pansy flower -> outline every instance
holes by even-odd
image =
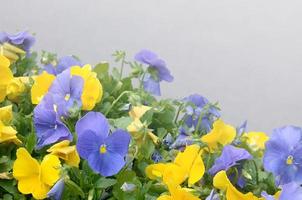
[[[242,137],[243,137],[248,145],[253,151],[264,150],[265,148],[265,144],[269,139],[269,138],[266,133],[262,132],[247,132],[249,133],[244,133]]]
[[[266,142],[264,155],[263,162],[265,170],[273,173],[276,178],[277,183],[281,185],[286,184],[291,182],[295,182],[301,184],[302,182],[302,129],[299,127],[289,126],[285,126],[285,127],[274,129],[270,139]]]
[[[130,135],[126,131],[119,129],[115,131],[111,134],[109,134],[110,130],[109,124],[107,120],[103,114],[96,112],[89,112],[76,123],[76,132],[78,136],[76,147],[79,154],[83,159],[87,160],[89,165],[95,172],[99,173],[104,176],[111,176],[117,174],[122,168],[125,164],[125,157],[128,151],[128,147],[130,142]]]
[[[226,200],[260,200],[263,198],[259,198],[254,195],[252,194],[254,193],[249,192],[245,194],[240,192],[241,191],[237,190],[235,186],[233,186],[228,177],[225,171],[220,171],[215,175],[213,179],[213,183],[214,187],[225,192],[226,194]]]
[[[54,101],[58,108],[57,108],[60,112],[61,115],[65,117],[69,117],[72,113],[70,112],[75,112],[81,110],[82,105],[81,98],[82,93],[83,89],[84,80],[79,76],[72,76],[69,69],[67,69],[56,77],[48,91],[53,97]]]
[[[166,65],[165,61],[159,58],[156,54],[151,51],[143,49],[135,55],[135,60],[139,61],[140,62],[149,66],[148,69],[148,73],[145,74],[143,82],[144,88],[146,91],[158,96],[161,95],[160,86],[160,82],[163,81],[172,82],[173,80],[174,79]]]
[[[73,137],[71,133],[67,127],[61,120],[60,116],[62,116],[57,112],[62,112],[57,109],[61,107],[61,106],[54,103],[53,95],[49,94],[43,98],[43,99],[38,106],[35,107],[34,112],[34,125],[36,130],[37,140],[37,149],[39,149],[47,145],[48,145],[64,140],[69,140],[71,141]]]
[[[187,105],[185,109],[186,110],[185,114],[183,118],[185,120],[185,124],[190,128],[193,128],[193,132],[196,129],[199,121],[200,115],[202,115],[201,121],[199,125],[199,130],[205,130],[203,131],[208,132],[212,129],[212,125],[215,119],[220,117],[220,114],[218,109],[214,107],[209,105],[209,101],[204,97],[198,94],[193,94],[185,98],[184,97],[184,102],[185,102],[193,105]],[[205,110],[207,105],[208,106],[209,106],[208,110]]]
[[[26,31],[23,31],[15,34],[11,34],[4,32],[0,32],[0,43],[4,43],[7,42],[18,47],[19,47],[29,53],[30,49],[34,44],[35,42],[35,38],[30,34]]]
[[[194,196],[191,192],[190,194],[190,189],[186,188],[182,188],[178,185],[171,183],[168,184],[168,190],[169,188],[170,195],[164,194],[160,196],[157,200],[199,200],[201,199],[196,196]]]
[[[13,80],[13,74],[10,68],[9,69],[10,63],[10,61],[5,57],[1,55],[0,56],[0,72],[1,76],[0,81],[0,102],[4,101],[4,100],[7,95],[7,87],[9,83]]]
[[[223,149],[223,150],[220,156],[215,161],[214,165],[209,169],[209,173],[213,175],[217,173],[219,171],[224,170],[226,171],[233,166],[238,165],[238,163],[239,161],[252,159],[252,157],[249,152],[244,149],[235,147],[231,145],[226,145]]]
[[[54,200],[61,200],[62,195],[65,187],[65,183],[63,178],[59,179],[47,194],[47,197]]]
[[[202,178],[205,171],[205,167],[203,161],[201,157],[202,151],[198,145],[191,145],[187,146],[183,152],[179,152],[175,159],[173,163],[164,163],[152,164],[146,167],[145,171],[147,175],[150,179],[154,179],[161,178],[165,184],[169,184],[171,182],[175,184],[180,184],[184,182],[188,177],[188,185],[190,186],[196,183]]]
[[[4,124],[8,124],[13,119],[12,106],[13,105],[10,105],[2,107],[0,109],[0,122],[1,120]]]
[[[31,89],[31,98],[32,104],[39,104],[40,100],[41,101],[48,91],[48,90],[52,84],[56,77],[52,74],[50,74],[45,71],[44,70],[41,74],[35,77],[33,77],[34,79],[34,83]]]
[[[67,165],[78,167],[80,162],[80,158],[76,150],[76,146],[74,145],[70,146],[70,141],[68,140],[64,140],[54,145],[47,150],[51,155],[54,155],[65,161]]]
[[[201,137],[202,142],[206,143],[208,146],[210,151],[212,152],[216,150],[219,146],[220,145],[224,146],[228,144],[231,144],[234,139],[235,139],[236,135],[236,130],[233,126],[226,124],[220,119],[216,121],[215,121],[213,125],[213,129],[207,134]]]
[[[8,105],[10,106],[1,107],[0,110],[0,143],[4,143],[12,142],[18,145],[22,143],[17,137],[17,131],[11,126],[9,126],[10,123],[13,117],[12,109],[12,105]]]
[[[85,110],[92,110],[96,104],[97,103],[101,100],[103,93],[103,89],[101,84],[98,78],[96,73],[92,71],[92,67],[87,64],[82,67],[78,66],[74,66],[70,68],[71,74],[73,76],[79,76],[84,80],[83,91],[81,97],[82,105],[82,109]]]
[[[18,180],[18,189],[21,193],[26,194],[32,194],[35,199],[43,199],[47,197],[47,194],[51,188],[59,178],[60,172],[60,166],[61,168],[60,160],[56,156],[52,155],[46,155],[40,164],[36,159],[32,158],[25,148],[19,148],[17,151],[17,158],[14,163],[13,168],[13,175],[16,180]]]
[[[65,70],[68,69],[73,66],[78,66],[82,65],[81,62],[74,57],[72,56],[67,56],[60,58],[56,64],[57,65],[52,64],[48,64],[44,66],[44,70],[48,72],[50,74],[57,75],[61,73]]]

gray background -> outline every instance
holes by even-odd
[[[37,41],[35,49],[56,52],[60,55],[74,54],[80,56],[83,61],[94,64],[101,60],[111,60],[111,55],[116,49],[126,50],[130,59],[139,49],[146,48],[153,50],[166,60],[175,78],[174,84],[162,83],[162,89],[163,96],[181,98],[192,93],[200,93],[212,101],[220,101],[224,120],[235,125],[239,124],[247,118],[249,125],[249,130],[256,130],[270,132],[273,128],[289,124],[302,126],[302,95],[301,90],[302,78],[302,0],[283,1],[275,0],[122,0],[43,0],[1,0],[0,30],[13,31],[26,29],[36,33]]]

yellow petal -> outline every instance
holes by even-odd
[[[189,174],[188,185],[191,186],[193,185],[200,180],[203,176],[205,171],[205,167],[201,156],[202,152],[201,150],[199,154],[193,163],[192,167]]]
[[[174,200],[171,196],[167,195],[161,195],[161,196],[156,199],[158,200]]]
[[[186,171],[181,167],[176,164],[172,163],[167,163],[163,173],[163,182],[168,185],[169,184],[173,183],[178,185],[184,182],[188,175]]]
[[[3,67],[7,67],[7,69],[10,65],[10,63],[9,58],[8,60],[5,56],[1,55],[0,56],[0,68]]]
[[[1,120],[0,123],[0,143],[5,142],[13,142],[18,145],[19,144],[21,144],[21,141],[17,138],[16,133],[17,135],[17,132],[13,127],[9,126],[5,126],[2,122]]]
[[[197,145],[189,145],[191,146],[187,146],[183,152],[179,152],[176,157],[174,161],[174,163],[180,166],[185,169],[188,173],[188,175],[192,167],[193,163],[197,157],[199,153],[200,147]]]
[[[226,124],[221,120],[220,119],[216,121],[215,121],[213,125],[213,129],[207,134],[201,137],[202,142],[207,143],[210,149],[210,151],[213,151],[217,149],[218,148],[218,144],[223,145],[223,146],[231,143],[235,138],[236,134],[236,130],[233,126]]]
[[[51,153],[53,155],[57,156],[65,161],[68,165],[78,167],[80,160],[78,153],[77,153],[75,145],[71,146],[69,146],[70,141],[66,140],[64,140],[54,145],[50,148],[47,151]]]
[[[163,175],[164,171],[166,167],[166,164],[160,163],[156,164],[152,164],[147,166],[145,170],[145,172],[148,178],[153,179],[161,178]]]
[[[269,139],[269,137],[263,132],[248,132],[250,133],[245,133],[243,136],[243,138],[246,138],[246,141],[250,148],[255,151],[260,150],[264,150],[265,148],[265,144]]]
[[[229,180],[225,171],[221,171],[217,173],[213,179],[213,183],[214,187],[221,190],[226,191],[226,199],[229,200],[262,200],[262,198],[259,198],[253,195],[251,192],[244,194],[237,190],[232,184]]]
[[[173,200],[200,200],[199,198],[190,193],[190,191],[186,188],[182,188],[178,185],[171,183],[173,184],[169,184],[168,187],[169,191],[171,195],[170,198]]]
[[[46,155],[41,163],[41,179],[43,182],[44,183],[51,186],[60,178],[60,170],[61,166],[60,161],[58,157],[53,155]]]
[[[1,121],[7,124],[8,123],[13,119],[12,106],[13,105],[8,105],[10,106],[5,106],[0,108],[0,121]]]
[[[31,157],[31,156],[27,151],[25,148],[19,148],[16,153],[17,157],[13,165],[13,175],[17,180],[26,179],[31,178],[29,179],[34,179],[35,177],[39,177],[40,167],[38,161]]]
[[[35,81],[31,89],[31,100],[33,104],[37,104],[41,101],[44,96],[48,91],[48,90],[55,78],[55,76],[51,74],[49,74],[45,71],[43,71],[40,75],[34,78]]]
[[[26,88],[24,83],[23,83],[19,77],[17,78],[13,78],[7,86],[7,95],[8,99],[14,102],[18,102],[19,98],[23,92],[24,92]]]
[[[134,106],[129,113],[129,116],[133,119],[140,119],[147,111],[151,109],[151,107],[146,106],[142,105],[140,106]]]
[[[82,102],[82,109],[85,110],[92,110],[94,107],[96,103],[100,101],[103,94],[103,90],[102,86],[100,82],[97,78],[95,72],[93,72],[90,65],[84,65],[83,67],[77,66],[75,66],[71,67],[71,73],[72,75],[76,75],[82,77],[84,81],[84,85],[82,94],[81,98]]]

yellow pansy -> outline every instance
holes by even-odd
[[[7,86],[13,79],[13,74],[9,67],[10,65],[10,61],[5,57],[1,55],[0,56],[0,72],[1,76],[0,81],[0,102],[2,102],[5,98],[7,94]]]
[[[201,157],[202,151],[198,145],[191,145],[187,146],[184,152],[179,152],[175,159],[173,163],[168,163],[164,164],[162,163],[149,165],[145,171],[147,175],[150,179],[162,178],[164,183],[168,184],[172,182],[175,184],[181,184],[188,177],[188,185],[191,186],[201,179],[203,176],[205,171],[205,167],[203,161]]]
[[[17,158],[14,163],[13,168],[13,174],[14,178],[18,180],[18,189],[21,193],[26,194],[32,194],[35,199],[43,199],[47,197],[47,194],[51,188],[60,177],[60,168],[61,166],[60,161],[57,156],[51,155],[46,155],[42,160],[41,164],[29,154],[25,148],[19,148],[17,151]]]
[[[213,123],[213,128],[209,133],[201,137],[202,142],[206,143],[210,149],[211,152],[216,150],[218,148],[218,144],[225,146],[226,145],[231,143],[235,138],[236,134],[236,130],[233,126],[226,124],[220,119]]]
[[[12,106],[13,105],[9,105],[7,106],[1,107],[0,110],[0,121],[1,121],[5,124],[11,123],[9,122],[13,119]]]
[[[228,178],[226,173],[225,171],[221,171],[217,173],[213,179],[213,184],[215,188],[222,190],[226,192],[226,200],[263,200],[263,198],[259,198],[253,195],[251,192],[244,194],[237,190],[232,184]]]
[[[9,126],[5,126],[1,120],[0,122],[0,143],[7,142],[12,142],[18,145],[22,143],[17,137],[17,135],[16,137],[17,132],[13,127]]]
[[[33,77],[34,81],[34,83],[31,89],[31,100],[33,104],[39,104],[39,102],[43,99],[44,95],[48,92],[48,90],[55,78],[55,76],[46,72],[47,71],[43,71],[41,74],[35,77]]]
[[[201,199],[197,197],[190,193],[190,190],[186,188],[181,188],[179,185],[169,184],[168,187],[170,194],[171,195],[162,195],[156,199],[159,200],[199,200]]]
[[[91,110],[94,108],[95,104],[99,102],[101,99],[103,94],[103,90],[102,86],[100,82],[97,78],[97,74],[96,73],[92,71],[92,69],[90,65],[84,65],[83,67],[77,66],[75,66],[71,67],[71,74],[74,75],[80,76],[83,78],[84,82],[83,92],[81,97],[82,103],[82,109],[85,110]]]
[[[251,132],[243,134],[243,138],[246,139],[246,142],[252,150],[256,151],[259,150],[264,150],[265,148],[265,144],[269,139],[269,137],[263,132]]]
[[[20,96],[25,90],[26,89],[25,84],[29,82],[28,77],[15,77],[17,78],[13,78],[9,84],[7,86],[7,96],[9,100],[16,102],[18,102]]]
[[[145,129],[146,129],[149,131],[147,133],[154,143],[157,144],[158,142],[158,137],[153,133],[149,130],[147,128],[140,120],[140,119],[147,111],[151,109],[151,107],[150,107],[142,105],[140,106],[134,106],[129,113],[129,115],[132,119],[133,120],[132,122],[127,128],[128,131],[137,142],[140,143],[142,142],[143,138],[142,130]]]
[[[78,167],[80,162],[80,158],[77,152],[76,147],[75,145],[69,147],[70,141],[66,140],[64,140],[52,146],[52,147],[47,150],[47,152],[50,152],[50,154],[57,156],[65,161],[68,165]]]

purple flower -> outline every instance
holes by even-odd
[[[59,179],[47,194],[48,198],[50,198],[56,200],[61,200],[61,197],[64,190],[65,185],[64,180],[65,179]]]
[[[185,132],[181,127],[180,132],[173,144],[170,147],[170,149],[179,149],[183,148],[188,145],[190,145],[193,143],[193,139],[192,136],[189,135],[185,133]]]
[[[155,150],[151,156],[151,159],[156,163],[160,162],[163,158],[162,157],[162,156],[159,151]]]
[[[82,65],[80,61],[79,61],[75,58],[72,56],[66,56],[59,59],[57,65],[55,65],[49,64],[44,66],[44,70],[45,70],[49,73],[55,75],[57,75],[61,73],[65,70],[68,69],[73,66],[80,66]]]
[[[222,170],[224,170],[226,171],[233,166],[238,165],[238,162],[244,160],[252,159],[252,156],[244,149],[235,147],[231,145],[226,145],[223,149],[222,153],[215,161],[214,165],[209,169],[209,172],[212,176],[213,175]]]
[[[198,123],[200,115],[203,114],[202,118],[201,123],[199,127],[199,130],[204,130],[208,132],[212,129],[212,125],[215,119],[220,117],[220,114],[217,108],[210,106],[206,113],[205,108],[206,104],[208,107],[209,103],[209,102],[206,98],[202,96],[197,94],[193,94],[188,97],[184,98],[184,101],[194,105],[188,105],[186,108],[186,112],[183,118],[185,120],[185,124],[190,128],[191,128],[195,129]]]
[[[4,43],[7,42],[19,47],[24,50],[28,53],[29,53],[30,49],[33,45],[35,42],[35,38],[30,34],[26,31],[25,31],[14,34],[9,34],[5,32],[0,32],[0,43]]]
[[[261,191],[261,195],[264,199],[265,197],[265,200],[275,200],[274,196],[272,195],[267,194],[267,192],[263,191],[262,193]]]
[[[301,200],[302,198],[302,189],[300,185],[296,183],[292,182],[293,183],[284,184],[286,185],[281,186],[282,190],[280,195],[279,200]]]
[[[84,80],[79,76],[71,76],[70,71],[71,70],[67,69],[56,77],[56,78],[53,82],[48,92],[50,94],[53,96],[54,103],[57,107],[58,112],[59,116],[63,116],[66,117],[70,116],[74,111],[75,113],[80,110],[82,105],[81,98],[84,82]]]
[[[210,194],[205,200],[220,200],[219,195],[214,192],[216,191],[212,190]]]
[[[40,149],[45,146],[48,145],[64,140],[68,140],[72,141],[72,136],[69,130],[63,122],[61,121],[56,109],[52,95],[49,94],[48,93],[36,107],[34,110],[34,125],[36,130],[37,138],[37,144],[36,149]]]
[[[136,60],[144,64],[149,65],[148,69],[148,73],[145,76],[143,81],[144,83],[144,89],[149,92],[155,95],[161,95],[159,82],[163,81],[172,82],[173,80],[174,79],[166,65],[165,61],[159,58],[156,54],[151,51],[143,49],[135,55],[135,60]]]
[[[269,141],[267,141],[263,161],[265,170],[273,173],[276,178],[276,183],[281,185],[286,184],[291,182],[302,183],[302,143],[301,139],[302,133],[302,129],[298,127],[292,126],[285,126],[285,127],[274,129]]]
[[[126,131],[119,129],[109,135],[110,130],[108,121],[103,114],[96,112],[89,112],[77,122],[76,127],[76,132],[78,135],[78,140],[76,145],[78,153],[83,159],[87,160],[89,165],[94,171],[99,173],[104,176],[111,176],[117,174],[122,168],[125,164],[124,158],[128,152],[128,148],[130,140],[130,135]]]

